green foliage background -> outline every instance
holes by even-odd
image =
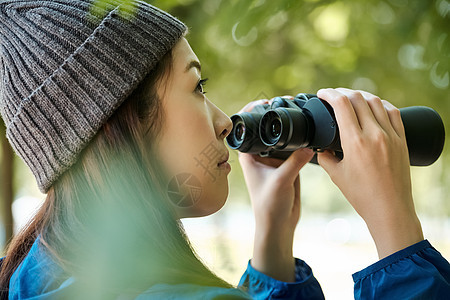
[[[417,105],[431,106],[440,114],[445,124],[446,132],[450,132],[449,60],[450,56],[450,2],[446,0],[364,0],[331,1],[307,0],[157,0],[148,2],[181,19],[190,29],[187,39],[202,63],[203,76],[210,79],[206,87],[208,98],[229,115],[235,113],[247,103],[253,100],[303,92],[314,93],[325,87],[346,87],[366,90],[388,100],[398,107]],[[412,167],[412,174],[415,203],[420,218],[435,246],[448,256],[450,241],[445,234],[449,229],[450,211],[450,148],[448,140],[440,159],[430,167]],[[247,191],[235,151],[230,151],[231,172],[229,176],[230,192],[228,202],[230,206],[214,216],[215,229],[218,233],[212,253],[221,259],[213,264],[221,276],[233,283],[241,271],[240,266],[246,264],[233,256],[246,258],[240,251],[244,246],[224,238],[226,221],[243,216],[233,212],[233,204],[249,203]],[[308,164],[302,171],[302,220],[310,216],[329,221],[334,215],[355,213],[320,167]],[[30,197],[43,198],[30,171],[20,159],[16,158],[14,162],[15,199]],[[329,283],[348,275],[344,273],[326,273],[317,261],[305,254],[311,260],[319,279]],[[129,0],[96,0],[100,10],[109,2],[129,2]],[[0,143],[6,143],[5,127],[0,123]],[[352,283],[348,282],[347,286],[337,286],[336,290],[347,289],[351,295]],[[208,236],[204,241],[205,248],[212,243]],[[339,247],[330,248],[330,255]],[[0,182],[4,182],[4,175],[0,174]],[[0,146],[0,159],[4,156]],[[2,206],[2,214],[8,210]]]
[[[342,1],[292,0],[156,0],[147,2],[167,11],[187,24],[190,30],[187,38],[202,64],[203,76],[210,79],[206,87],[208,98],[230,116],[252,100],[302,92],[314,93],[322,87],[346,87],[365,90],[374,93],[400,107],[415,105],[427,105],[438,111],[445,123],[446,132],[450,131],[449,63],[450,51],[450,4],[447,0],[429,1],[395,0],[378,1],[372,0],[361,1],[355,0]],[[424,168],[413,168],[413,182],[418,210],[427,215],[448,217],[450,213],[450,150],[447,142],[441,157],[434,165]],[[321,170],[311,168],[304,183],[315,185],[306,197],[314,198],[304,205],[317,212],[331,213],[351,210],[346,201],[338,201],[341,196]],[[34,179],[20,159],[16,159],[15,185],[18,197],[26,195],[39,195]],[[233,171],[230,175],[230,198],[248,198],[236,153],[231,152]],[[113,0],[97,0],[98,7]],[[309,177],[318,177],[315,181]]]
[[[319,89],[325,87],[346,87],[366,90],[388,100],[398,107],[417,105],[429,106],[437,110],[445,122],[446,132],[450,130],[449,64],[450,52],[450,3],[446,1],[422,1],[400,0],[378,1],[373,0],[359,1],[237,0],[233,1],[217,0],[162,0],[149,2],[176,16],[188,25],[190,32],[187,37],[194,51],[202,62],[204,77],[208,77],[207,96],[229,115],[235,113],[248,102],[256,99],[303,92],[315,93]],[[424,168],[413,168],[413,183],[419,212],[433,216],[450,216],[450,171],[450,151],[447,142],[441,157],[434,165]],[[325,178],[315,182],[306,180],[317,186],[313,190],[320,190],[321,185],[332,189],[333,193],[320,197],[320,193],[309,202],[312,210],[331,213],[350,209],[345,201],[338,201],[339,194]],[[230,178],[231,195],[246,195],[242,175],[236,162]],[[308,171],[307,176],[323,176],[316,170]]]

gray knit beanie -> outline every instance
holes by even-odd
[[[29,167],[36,178],[40,190],[45,193],[64,171],[74,164],[82,150],[112,114],[163,56],[171,49],[186,31],[186,26],[174,17],[144,2],[133,2],[133,16],[125,19],[119,1],[111,1],[106,14],[92,14],[92,0],[0,0],[0,110],[7,128],[7,138],[15,151]]]

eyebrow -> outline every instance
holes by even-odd
[[[194,60],[190,62],[187,66],[185,70],[185,72],[188,72],[191,68],[195,67],[196,68],[201,72],[201,66],[199,62],[195,60]]]

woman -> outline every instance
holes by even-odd
[[[129,6],[109,5],[105,14],[93,10],[90,1],[59,0],[53,1],[10,0],[0,2],[1,61],[1,114],[7,126],[7,136],[15,151],[31,169],[42,192],[47,193],[45,202],[28,226],[11,241],[0,274],[0,285],[11,299],[79,298],[84,299],[134,298],[139,299],[303,298],[322,299],[323,293],[309,266],[292,255],[293,234],[300,215],[299,171],[314,155],[308,148],[296,151],[285,162],[241,153],[239,157],[255,212],[256,228],[253,256],[237,288],[217,277],[195,255],[181,225],[180,218],[210,215],[222,207],[228,195],[228,156],[224,141],[232,126],[230,119],[204,95],[200,63],[185,38],[187,27],[175,18],[145,3],[136,2]],[[340,89],[319,90],[318,95],[334,108],[346,157],[339,163],[331,153],[320,153],[319,162],[367,224],[376,244],[381,261],[355,275],[355,296],[363,298],[381,297],[443,295],[449,288],[450,267],[443,257],[424,239],[412,200],[407,150],[403,128],[397,108],[369,93]],[[261,100],[248,104],[243,110],[268,101]],[[421,286],[416,280],[426,279],[427,284]]]

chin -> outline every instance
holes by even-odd
[[[198,207],[194,213],[196,217],[202,217],[211,215],[217,212],[225,205],[227,198],[228,194],[225,195],[219,199],[217,196],[212,198],[206,199],[205,200],[210,203],[213,204],[203,207]]]
[[[228,181],[226,177],[217,178],[216,182],[210,180],[210,178],[202,178],[200,183],[202,187],[206,187],[202,191],[200,198],[193,206],[187,207],[175,207],[177,214],[180,219],[183,218],[202,217],[214,214],[221,209],[224,205],[228,197],[229,192],[229,188]],[[202,176],[197,176],[200,178]]]
[[[211,215],[219,211],[225,204],[227,199],[227,194],[224,198],[219,200],[221,201],[216,201],[215,204],[216,204],[215,206],[210,208],[209,210],[205,212],[204,216]]]
[[[198,217],[202,217],[211,215],[217,212],[223,207],[226,202],[228,195],[228,185],[226,191],[226,192],[219,193],[216,191],[212,196],[204,195],[197,204],[192,207],[183,209],[179,212],[180,218]]]

